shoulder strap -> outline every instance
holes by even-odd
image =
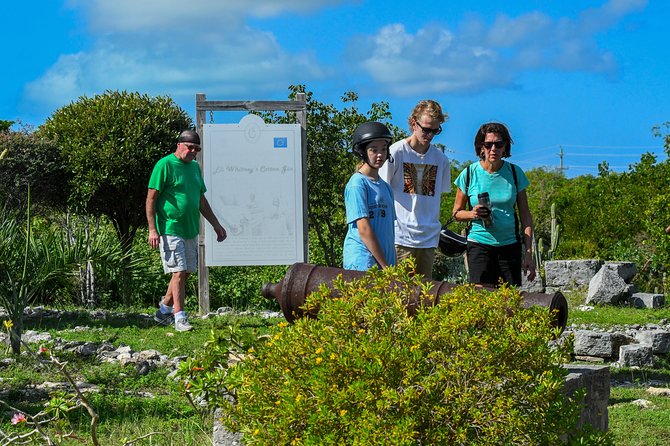
[[[517,241],[521,242],[522,240],[519,228],[520,226],[518,212],[518,208],[516,198],[515,199],[514,207],[515,229],[515,233]],[[515,191],[518,195],[518,183],[515,165],[512,163],[508,163],[512,172],[513,179],[515,188]]]
[[[513,178],[515,187],[517,190],[517,194],[518,192],[518,184],[516,171],[515,166],[513,163],[509,163],[510,167],[512,171]]]
[[[465,191],[467,209],[470,210],[471,208],[468,192],[470,180],[470,173],[471,167],[473,163],[471,163],[471,164],[467,166],[466,178],[465,189],[464,193]]]

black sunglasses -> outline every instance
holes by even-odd
[[[439,127],[435,129],[421,126],[422,125],[417,122],[416,121],[416,125],[420,127],[424,134],[431,134],[437,135],[441,133],[442,132],[442,128],[441,126],[437,126]]]
[[[497,141],[486,141],[481,144],[487,149],[491,149],[494,145],[499,148],[504,148],[505,146],[505,142],[501,140]]]
[[[200,152],[202,147],[196,144],[183,142],[181,144],[185,145],[188,149],[196,152]]]

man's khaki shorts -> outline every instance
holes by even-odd
[[[198,266],[198,246],[197,237],[189,239],[184,239],[178,236],[166,235],[160,235],[160,252],[165,274],[185,271],[191,273],[197,272]]]

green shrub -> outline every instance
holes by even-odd
[[[209,280],[211,307],[215,309],[219,307],[226,306],[238,309],[278,309],[276,302],[262,297],[261,292],[263,285],[268,282],[275,283],[280,281],[286,273],[287,266],[236,266],[214,267],[209,269]]]
[[[160,299],[165,293],[171,276],[164,273],[159,251],[160,250],[151,248],[148,244],[148,228],[140,228],[137,233],[133,243],[132,253],[133,263],[132,267],[128,268],[132,282],[132,302],[136,305],[142,305],[155,306]],[[189,278],[189,282],[195,281],[195,303],[192,308],[197,308],[197,274],[192,274]],[[192,288],[187,287],[187,295],[191,300],[193,295]],[[108,306],[113,306],[115,302],[110,302],[112,294],[108,300],[104,303]],[[122,302],[117,302],[116,305],[122,305]]]
[[[364,445],[513,444],[557,444],[576,422],[577,406],[561,396],[565,373],[560,362],[565,352],[548,346],[554,335],[546,309],[522,309],[519,293],[506,287],[491,293],[466,285],[443,297],[439,305],[419,309],[414,317],[408,316],[405,302],[416,291],[425,299],[428,289],[402,265],[381,271],[373,270],[356,282],[335,281],[334,288],[341,298],[332,300],[330,290],[324,287],[309,297],[306,309],[319,307],[318,319],[299,319],[293,326],[281,322],[264,341],[245,351],[238,365],[228,366],[230,347],[244,348],[239,342],[220,333],[213,335],[202,358],[184,363],[180,373],[189,380],[190,391],[206,396],[211,405],[225,408],[224,424],[232,430],[243,432],[246,444],[262,445],[291,444],[313,445],[356,444]]]
[[[465,254],[458,257],[449,257],[436,250],[434,264],[432,273],[434,280],[439,280],[448,281],[454,283],[467,283],[467,273],[465,267],[464,258]]]
[[[55,209],[64,209],[69,191],[68,180],[62,157],[54,143],[37,136],[26,129],[20,131],[0,132],[0,151],[6,154],[0,165],[0,202],[3,206],[3,210],[12,210],[24,212],[28,198],[28,185],[31,185],[31,201],[35,207],[33,211],[37,216]]]

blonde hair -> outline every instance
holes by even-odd
[[[438,120],[440,124],[445,122],[449,115],[443,112],[441,106],[435,100],[422,100],[417,103],[409,117],[408,121],[410,130],[412,130],[415,123],[417,123],[422,115],[428,115],[433,119]]]

